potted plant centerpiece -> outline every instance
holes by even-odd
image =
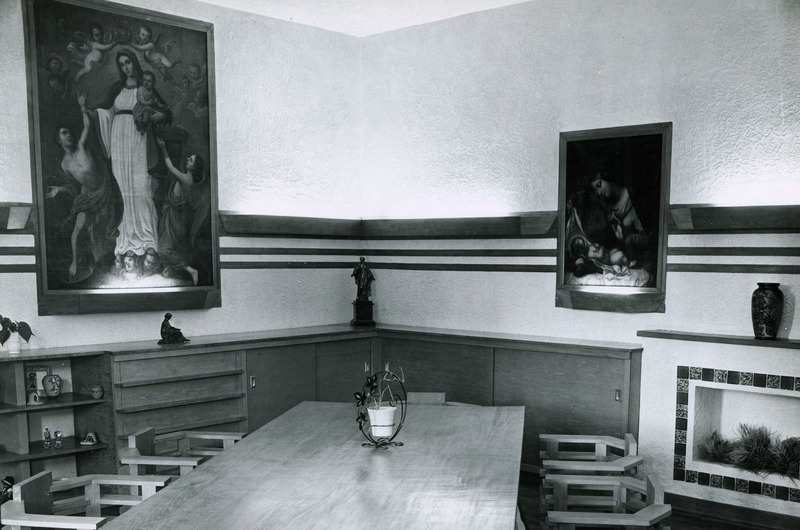
[[[366,379],[361,391],[354,393],[355,403],[358,412],[356,419],[359,429],[368,441],[364,445],[378,448],[390,445],[402,445],[402,443],[393,441],[400,430],[405,419],[406,411],[406,393],[404,383],[404,375],[399,375],[391,371],[387,363],[385,370],[369,375],[368,365],[365,364]],[[364,430],[367,424],[369,429]]]
[[[14,321],[7,317],[0,315],[0,346],[4,346],[8,341],[8,352],[12,354],[20,353],[20,336],[28,343],[33,335],[32,329],[29,324],[23,321]]]

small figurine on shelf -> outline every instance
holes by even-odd
[[[48,428],[46,426],[43,431],[43,447],[44,449],[48,449],[52,448],[52,441],[51,434]]]
[[[351,324],[357,326],[371,326],[375,325],[373,318],[373,302],[368,299],[371,293],[371,284],[375,281],[375,277],[367,265],[364,257],[360,257],[359,263],[355,265],[351,274],[357,288],[357,298],[353,302],[353,317]]]
[[[96,433],[89,431],[80,443],[81,446],[93,446],[98,444]]]
[[[53,437],[53,447],[56,449],[61,449],[63,446],[63,435],[62,431],[58,430],[54,432]]]
[[[181,344],[190,341],[182,333],[180,329],[174,327],[170,324],[170,320],[172,317],[172,313],[165,313],[161,328],[161,340],[157,341],[159,345],[168,344]]]

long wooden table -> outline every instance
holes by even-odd
[[[363,438],[356,428],[354,407],[348,403],[303,402],[254,432],[232,448],[203,465],[103,527],[111,529],[360,529],[514,529],[525,407],[437,406],[409,405],[406,422],[398,438],[405,446],[381,450],[361,447]]]

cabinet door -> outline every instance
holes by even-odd
[[[525,405],[525,423],[523,451],[523,463],[538,465],[539,459],[538,435],[543,433],[562,434],[591,434],[620,436],[626,431],[628,406],[626,402],[626,360],[594,356],[560,354],[498,349],[495,356],[495,405]]]
[[[316,367],[316,400],[326,401],[352,402],[354,392],[361,390],[365,377],[364,367],[366,362],[372,373],[381,367],[372,366],[371,358],[372,352],[372,339],[360,339],[317,344]]]
[[[444,392],[448,401],[463,402],[482,405],[492,405],[492,355],[489,347],[399,339],[383,339],[381,346],[381,364],[388,362],[395,371],[402,368],[406,378],[406,389],[412,392]]]
[[[248,350],[246,359],[248,426],[252,432],[302,401],[314,399],[314,344]]]

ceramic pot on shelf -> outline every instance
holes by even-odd
[[[758,288],[753,292],[751,300],[751,311],[754,334],[756,339],[775,339],[779,329],[783,311],[784,296],[779,287],[779,283],[758,282]]]
[[[382,406],[376,408],[368,407],[367,410],[369,417],[371,433],[375,438],[386,438],[390,437],[394,434],[395,424],[395,419],[397,408],[396,406]]]
[[[9,337],[5,344],[8,352],[11,355],[16,355],[20,353],[20,335],[16,332],[12,332]]]
[[[46,397],[51,398],[56,398],[60,396],[62,392],[63,381],[61,377],[55,374],[50,374],[43,377],[42,384]]]

